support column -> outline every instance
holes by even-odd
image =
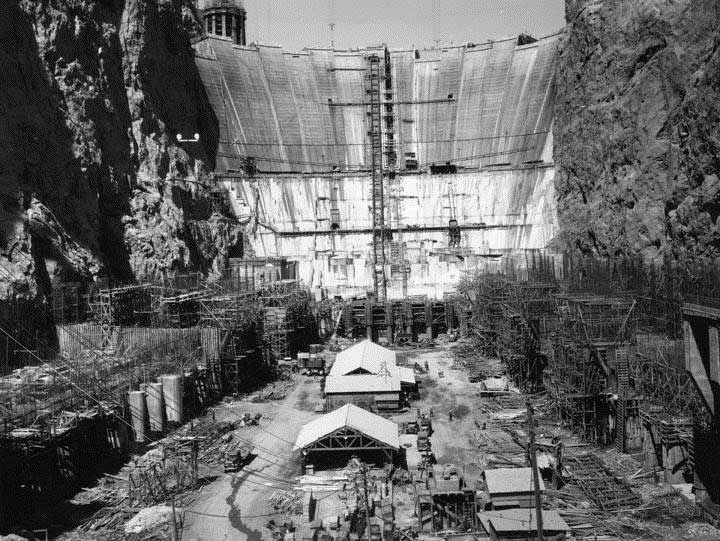
[[[233,43],[237,44],[239,43],[238,34],[239,18],[235,15],[231,15],[231,38]]]
[[[366,335],[367,339],[372,341],[373,335],[372,307],[372,302],[366,299],[365,308],[365,315]]]
[[[709,370],[710,380],[720,385],[720,346],[718,328],[715,324],[708,327],[709,337]]]
[[[685,352],[685,369],[690,372],[709,410],[714,414],[715,410],[714,395],[708,379],[705,367],[702,360],[690,322],[685,318],[683,324]]]
[[[426,332],[429,339],[432,339],[432,303],[428,300],[425,304],[425,316]]]
[[[681,469],[674,471],[675,467],[685,458],[682,446],[676,444],[668,447],[663,442],[664,482],[667,483],[684,483],[683,469]]]
[[[412,303],[406,300],[405,299],[403,306],[404,313],[405,331],[408,335],[412,335],[413,331],[413,322],[414,324],[413,318]]]
[[[706,488],[698,476],[696,472],[694,475],[693,491],[694,489],[695,499],[696,503],[708,503],[709,499]]]
[[[655,450],[655,440],[656,436],[655,431],[652,425],[646,424],[644,427],[643,448],[644,452],[644,466],[649,469],[658,465],[657,456]]]
[[[237,31],[239,40],[237,41],[241,45],[246,45],[246,28],[245,30],[246,23],[246,19],[245,12],[243,11],[237,21],[238,26]]]
[[[388,345],[392,345],[394,342],[394,324],[392,306],[390,302],[386,302],[386,316],[385,314],[386,320],[387,341]]]
[[[468,311],[464,310],[458,311],[459,325],[459,331],[460,337],[467,337],[468,333],[468,315],[469,317]]]
[[[225,16],[225,36],[228,37],[234,38],[234,16],[228,12]],[[233,38],[233,44],[234,40]]]

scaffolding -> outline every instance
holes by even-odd
[[[550,262],[533,257],[523,268],[509,266],[497,274],[481,274],[467,280],[458,288],[455,305],[462,326],[465,320],[476,351],[486,358],[500,358],[506,373],[517,386],[531,392],[545,391],[551,408],[560,420],[575,429],[584,440],[602,444],[614,443],[619,452],[635,451],[641,443],[642,425],[669,423],[701,415],[700,403],[691,380],[683,368],[681,350],[672,363],[662,361],[662,353],[654,350],[650,353],[646,343],[638,344],[638,340],[666,340],[680,347],[677,341],[680,315],[679,292],[683,290],[676,282],[677,272],[666,279],[633,260],[610,263],[591,260],[573,261],[556,270]],[[662,419],[648,412],[663,402],[670,406],[669,415]],[[686,426],[685,440],[689,441],[689,430]]]
[[[6,334],[6,350],[20,352],[28,358],[24,368],[0,380],[0,433],[37,426],[39,417],[60,415],[78,408],[85,399],[97,400],[126,411],[125,393],[163,373],[180,373],[194,380],[199,391],[193,399],[199,404],[208,402],[208,397],[221,391],[222,381],[230,381],[230,391],[236,392],[260,381],[272,372],[272,361],[295,353],[307,344],[318,341],[309,293],[299,281],[279,279],[255,282],[257,287],[249,289],[245,280],[239,290],[199,280],[197,274],[175,276],[159,281],[113,286],[105,282],[83,295],[75,285],[57,289],[62,292],[54,306],[63,319],[56,329],[61,352],[32,348],[32,344],[43,344],[41,337],[25,328],[23,322],[34,321],[30,316],[13,317],[1,325]],[[5,314],[33,314],[34,307],[27,304]],[[80,322],[66,322],[79,314],[84,315]],[[85,390],[82,401],[76,396],[78,388]],[[40,311],[36,319],[50,314]]]

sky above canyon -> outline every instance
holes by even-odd
[[[248,16],[247,29],[248,41],[281,45],[288,50],[300,50],[305,47],[329,47],[333,41],[336,49],[363,47],[384,44],[394,48],[421,48],[464,44],[470,42],[478,43],[515,36],[523,32],[538,37],[556,33],[564,26],[564,0],[243,0]],[[329,27],[334,22],[334,31]]]

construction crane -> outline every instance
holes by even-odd
[[[371,154],[371,189],[373,244],[373,282],[376,298],[382,303],[387,297],[387,286],[386,263],[390,263],[392,268],[399,268],[402,278],[403,295],[407,295],[407,270],[402,239],[403,228],[399,200],[402,187],[399,185],[397,151],[395,134],[396,126],[396,106],[403,105],[438,104],[454,102],[455,98],[449,94],[448,98],[423,100],[395,100],[391,56],[388,47],[383,47],[382,55],[372,54],[368,56],[369,66],[368,101],[359,103],[329,102],[330,106],[340,107],[357,106],[367,106],[370,125],[369,131]],[[397,221],[396,228],[391,227],[387,222],[386,210],[393,210]],[[398,231],[398,239],[391,243],[389,255],[387,242],[392,241],[392,230]],[[454,244],[459,247],[460,228],[457,228]],[[393,200],[392,207],[388,205],[387,197],[389,191]],[[454,210],[454,196],[452,204]]]
[[[387,283],[386,268],[388,249],[387,244],[392,238],[392,232],[386,221],[386,177],[391,187],[396,187],[397,155],[395,136],[395,106],[391,58],[388,48],[384,46],[382,56],[373,53],[368,57],[369,65],[369,105],[370,129],[368,133],[370,137],[372,179],[371,184],[372,217],[373,221],[373,282],[375,294],[378,301],[383,302],[387,299]],[[391,252],[391,263],[400,264],[404,275],[405,269],[404,261]],[[399,209],[396,204],[396,211],[399,227],[400,218]]]
[[[373,264],[373,283],[375,295],[379,302],[384,302],[387,297],[387,286],[385,272],[386,236],[384,178],[382,135],[382,102],[383,98],[381,86],[382,72],[382,61],[377,54],[372,54],[368,57],[369,65],[369,85],[368,89],[369,99],[369,111],[370,129],[368,133],[370,138],[371,160],[371,201],[373,238],[372,242]]]

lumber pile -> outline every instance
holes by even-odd
[[[499,359],[490,359],[479,355],[477,349],[462,345],[454,348],[454,358],[452,368],[465,371],[471,383],[478,383],[490,377],[498,377],[502,376],[504,371],[501,363]]]
[[[272,493],[268,499],[268,502],[280,513],[287,515],[297,515],[302,514],[303,504],[303,497],[302,492],[291,490],[277,490]]]

